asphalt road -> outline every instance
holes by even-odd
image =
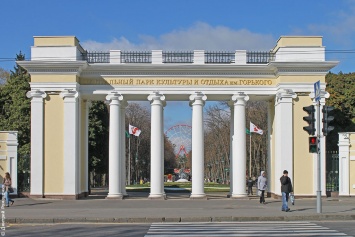
[[[174,226],[179,226],[188,234],[182,235],[176,232],[177,236],[192,236],[194,228],[196,232],[196,226],[206,231],[209,227],[208,234],[198,235],[201,236],[221,236],[221,229],[226,234],[229,230],[232,235],[228,236],[241,236],[238,231],[247,231],[247,236],[264,236],[259,234],[264,232],[265,236],[269,236],[276,235],[276,231],[282,231],[277,225],[287,228],[282,232],[287,236],[295,235],[300,236],[322,236],[329,231],[335,236],[355,236],[355,221],[325,221],[321,222],[238,222],[200,223],[196,222],[188,223],[172,223],[173,228],[167,223],[162,223],[163,231],[173,231]],[[43,225],[39,224],[33,225],[29,224],[23,225],[11,225],[6,227],[5,231],[5,236],[21,236],[28,237],[39,236],[44,237],[71,236],[75,237],[78,236],[93,236],[97,237],[104,236],[136,237],[153,236],[174,236],[173,232],[167,235],[159,235],[149,231],[153,229],[154,225],[161,225],[161,223],[149,224],[145,223],[141,224],[73,224],[51,224]],[[301,233],[294,233],[299,230]],[[251,229],[246,229],[249,225]],[[164,230],[164,225],[166,225],[166,229]],[[288,230],[287,225],[291,227]],[[310,229],[314,227],[314,231]],[[266,231],[270,231],[268,235]],[[274,228],[274,234],[272,228]],[[292,226],[297,226],[296,228]]]

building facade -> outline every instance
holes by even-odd
[[[304,112],[302,107],[314,104],[314,82],[321,81],[321,110],[328,95],[325,91],[325,74],[338,63],[325,60],[325,48],[322,44],[322,36],[288,36],[280,37],[275,46],[270,52],[251,52],[244,50],[237,50],[233,52],[210,52],[199,50],[188,52],[166,52],[159,49],[145,52],[127,52],[119,50],[111,50],[106,53],[89,53],[81,47],[77,38],[73,36],[56,37],[34,36],[34,45],[31,49],[31,60],[17,62],[31,74],[31,90],[26,94],[31,101],[31,196],[42,197],[79,198],[88,194],[88,114],[90,102],[96,100],[108,101],[110,110],[109,161],[109,192],[107,198],[121,199],[126,195],[125,180],[125,110],[127,102],[149,100],[151,105],[151,185],[149,199],[164,199],[163,135],[164,107],[169,105],[169,101],[189,101],[192,109],[192,182],[191,199],[207,198],[204,192],[204,145],[203,108],[206,101],[229,101],[232,113],[231,122],[231,198],[238,198],[246,196],[245,182],[246,166],[245,105],[250,101],[259,100],[268,101],[268,128],[269,192],[273,195],[281,195],[279,179],[283,170],[287,169],[293,181],[295,194],[299,196],[315,197],[317,188],[316,155],[308,152],[308,133],[301,129],[307,124],[303,120]],[[324,196],[325,192],[325,138],[321,138],[322,157],[321,168],[322,173],[321,181]]]

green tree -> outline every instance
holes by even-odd
[[[108,172],[108,152],[109,130],[109,118],[108,109],[105,103],[101,101],[93,101],[89,113],[89,172],[94,174],[92,175],[98,174],[100,177]]]
[[[19,155],[18,162],[18,170],[21,171],[29,169],[30,159],[29,161],[30,147],[30,100],[26,97],[26,93],[31,90],[29,85],[30,77],[26,70],[18,65],[16,65],[11,73],[9,78],[1,88],[0,93],[0,130],[5,131],[18,131],[18,144],[19,142],[18,151]],[[19,61],[25,60],[25,55],[20,52],[20,54],[16,55],[16,60]]]
[[[332,124],[336,128],[328,134],[327,139],[327,150],[338,150],[338,132],[354,132],[355,130],[355,73],[344,74],[341,72],[337,74],[329,72],[326,77],[326,81],[327,85],[326,90],[330,95],[329,100],[328,98],[325,105],[332,106],[335,108],[333,112],[334,120]]]

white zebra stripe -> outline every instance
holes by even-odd
[[[199,237],[228,236],[306,236],[347,236],[346,234],[308,222],[215,222],[193,223],[183,222],[181,223],[153,223],[145,236],[146,237],[170,237],[174,236],[185,237]]]

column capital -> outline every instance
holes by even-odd
[[[339,139],[338,144],[339,148],[340,146],[344,146],[349,147],[350,145],[350,134],[347,132],[342,132],[344,133],[339,133]]]
[[[190,102],[190,106],[200,104],[204,105],[206,100],[207,100],[207,96],[203,93],[198,91],[196,92],[195,93],[190,95],[189,98]]]
[[[112,91],[106,96],[106,100],[111,101],[116,100],[123,101],[123,96],[117,91]]]
[[[321,105],[325,105],[326,101],[326,98],[327,100],[330,96],[330,94],[329,93],[325,91],[321,91],[320,94],[320,103]],[[314,103],[314,105],[315,103],[316,105],[315,96],[314,92],[313,92],[309,94],[310,98],[312,98]]]
[[[249,96],[243,92],[239,92],[238,94],[234,94],[231,99],[232,103],[235,104],[241,104],[245,105],[245,101],[246,103],[249,99]]]
[[[293,99],[297,98],[297,94],[291,89],[283,89],[283,91],[280,91],[276,93],[276,102],[280,103],[281,102],[292,102],[292,98]]]
[[[125,108],[128,104],[126,100],[125,102],[123,95],[122,96],[119,92],[115,91],[112,91],[106,96],[107,104],[111,105],[113,104],[117,104],[121,107],[122,106]]]
[[[164,107],[166,105],[165,96],[157,91],[154,91],[154,92],[150,94],[150,95],[146,98],[150,101],[151,105],[162,105]]]
[[[37,99],[42,99],[47,97],[47,94],[45,92],[38,90],[34,90],[32,91],[28,91],[26,94],[26,95],[28,98]]]
[[[60,93],[60,97],[62,97],[64,99],[68,98],[73,99],[77,99],[79,96],[79,92],[75,90],[71,89],[65,89]]]

